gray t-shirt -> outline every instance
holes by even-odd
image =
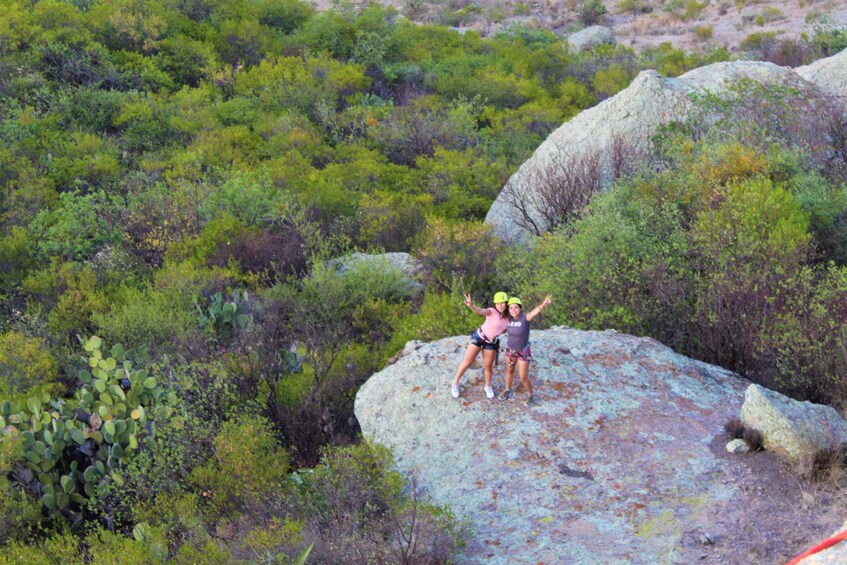
[[[525,313],[521,312],[520,316],[516,319],[510,319],[507,330],[508,341],[507,346],[510,350],[517,351],[523,350],[527,345],[529,341],[530,328],[530,324]]]

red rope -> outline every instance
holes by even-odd
[[[796,565],[800,563],[800,561],[807,557],[830,547],[846,539],[847,539],[847,530],[846,530],[831,537],[815,546],[793,559],[785,565]]]

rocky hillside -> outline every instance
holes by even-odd
[[[518,25],[548,29],[566,37],[589,23],[600,23],[613,29],[619,43],[637,48],[654,47],[665,41],[685,50],[704,50],[722,47],[736,50],[747,36],[756,33],[771,33],[782,39],[798,40],[804,32],[810,36],[816,26],[827,25],[836,27],[847,25],[847,6],[834,0],[808,1],[804,0],[706,1],[687,2],[672,0],[571,0],[562,1],[513,0],[382,0],[382,4],[391,5],[413,21],[424,23],[440,23],[477,31],[484,35],[493,34],[509,26]],[[329,0],[311,0],[318,9],[327,9],[338,3]]]
[[[531,370],[540,404],[529,408],[518,402],[484,399],[481,370],[469,370],[460,400],[451,399],[448,384],[465,350],[466,337],[447,338],[430,344],[411,344],[397,362],[374,375],[357,393],[355,412],[365,435],[394,449],[399,466],[438,503],[446,504],[470,526],[469,542],[460,563],[781,563],[842,523],[842,515],[821,500],[813,512],[804,496],[811,496],[770,453],[728,454],[723,424],[739,416],[747,381],[728,371],[680,356],[654,340],[620,334],[558,328],[533,333],[534,362]],[[502,386],[503,366],[495,370],[495,383]]]
[[[649,156],[652,137],[662,125],[686,120],[695,111],[691,95],[723,92],[735,81],[745,78],[767,86],[786,86],[803,93],[803,98],[813,100],[832,95],[843,98],[847,95],[847,49],[834,56],[794,70],[769,63],[746,61],[713,64],[690,71],[677,78],[664,78],[654,71],[642,71],[625,90],[580,114],[554,131],[509,180],[488,212],[486,219],[502,237],[513,240],[532,233],[541,233],[549,227],[550,221],[546,209],[550,207],[549,187],[559,186],[563,179],[596,175],[598,187],[608,184],[617,176],[635,168]],[[806,113],[810,122],[820,111],[820,104],[810,104],[796,111]]]

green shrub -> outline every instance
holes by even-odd
[[[92,562],[117,565],[134,565],[161,564],[165,563],[168,552],[167,541],[157,529],[142,523],[135,525],[132,537],[102,529],[93,532],[86,536],[85,540],[88,546],[88,551]]]
[[[490,225],[453,222],[433,218],[429,221],[426,229],[422,231],[416,240],[413,249],[413,255],[422,262],[428,275],[430,287],[437,290],[447,290],[453,288],[457,280],[461,280],[468,288],[473,288],[485,294],[494,294],[497,283],[498,261],[504,250],[500,241],[492,235]]]
[[[710,40],[713,36],[713,27],[710,25],[703,25],[701,26],[696,26],[693,31],[698,41],[703,42]]]
[[[116,209],[121,201],[102,192],[97,192],[85,195],[75,192],[60,194],[61,206],[53,210],[43,210],[36,215],[30,227],[31,236],[39,252],[42,257],[57,256],[66,260],[81,260],[88,259],[104,245],[118,243],[122,240],[122,232],[113,220]]]
[[[680,17],[684,20],[696,19],[700,18],[704,10],[708,7],[709,1],[699,2],[696,0],[688,0],[685,4],[683,12]]]
[[[5,548],[0,554],[0,563],[36,562],[32,560],[15,561],[14,557],[18,551],[23,551],[23,547],[9,547],[13,541],[26,539],[38,525],[41,519],[41,507],[39,502],[25,493],[15,488],[8,477],[15,477],[14,471],[23,457],[24,450],[19,439],[4,434],[0,439],[0,507],[0,544]]]
[[[0,396],[8,400],[10,394],[25,394],[35,388],[39,391],[58,392],[61,388],[57,382],[58,376],[58,364],[47,348],[43,340],[38,338],[30,338],[20,333],[12,331],[0,335]]]
[[[421,211],[430,205],[431,200],[427,195],[412,196],[381,192],[377,192],[362,197],[359,202],[357,243],[362,247],[373,246],[381,248],[388,252],[408,250],[413,239],[425,225],[425,219]]]
[[[617,66],[612,66],[607,69],[599,70],[596,74],[592,83],[593,89],[603,98],[609,97],[614,95],[625,88],[630,83],[630,78],[624,69]]]
[[[79,548],[79,539],[71,533],[52,535],[42,542],[28,543],[22,540],[16,540],[3,546],[3,550],[0,554],[0,565],[16,565],[22,563],[35,563],[39,564],[60,563],[71,565],[83,565],[86,561]]]
[[[587,26],[598,24],[602,21],[607,11],[603,0],[581,0],[577,7],[577,16],[580,22]]]
[[[107,312],[95,313],[92,319],[105,339],[114,343],[134,343],[147,346],[158,353],[170,350],[199,332],[196,314],[189,295],[173,291],[166,291],[148,287],[141,289],[133,287],[124,287],[113,292],[111,309]]]
[[[288,457],[285,451],[278,447],[268,421],[258,416],[245,416],[224,424],[213,442],[213,457],[206,465],[194,469],[190,479],[198,488],[207,493],[208,502],[213,520],[233,517],[236,512],[249,510],[278,495],[288,471]]]
[[[479,321],[479,317],[468,310],[464,305],[463,298],[460,291],[456,289],[451,293],[437,293],[427,292],[418,311],[411,315],[398,320],[395,331],[386,349],[387,355],[393,355],[402,349],[407,342],[417,340],[428,342],[451,336],[469,334]],[[487,304],[490,300],[488,296],[477,299],[478,303]]]
[[[107,297],[98,288],[95,274],[91,266],[72,263],[62,263],[54,260],[50,266],[30,274],[22,283],[22,289],[49,309],[48,321],[49,327],[53,334],[68,343],[72,342],[77,334],[85,334],[93,331],[94,325],[91,319],[93,314],[105,312],[109,307]]]
[[[29,233],[26,229],[13,226],[7,235],[0,237],[0,288],[7,288],[18,284],[26,277],[27,271],[32,265],[31,255],[35,242],[30,238]]]

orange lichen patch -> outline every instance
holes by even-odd
[[[571,399],[577,397],[582,387],[579,383],[550,382],[548,386],[560,394],[566,399]]]
[[[495,502],[496,502],[498,497],[498,493],[496,490],[492,490],[492,501]]]
[[[646,507],[644,504],[637,502],[633,502],[627,509],[623,510],[622,514],[618,514],[626,517],[631,519],[636,517],[638,515],[639,511]]]
[[[412,392],[415,393],[419,392],[421,389],[421,387],[420,386],[416,386],[412,388]]]
[[[583,357],[584,362],[589,363],[595,363],[605,368],[612,368],[620,366],[623,361],[627,361],[629,357],[622,355],[596,354],[590,354]]]
[[[430,392],[426,394],[424,398],[430,398],[432,396],[432,392]]]

